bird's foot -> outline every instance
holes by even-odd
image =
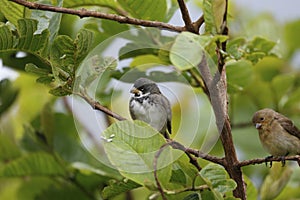
[[[265,158],[265,162],[266,166],[268,166],[268,162],[270,162],[270,169],[272,166],[272,160],[269,160],[274,157],[271,155],[266,157]]]
[[[284,167],[286,163],[285,156],[280,156],[281,161],[282,165],[282,167]]]

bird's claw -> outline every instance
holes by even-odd
[[[272,166],[272,160],[269,160],[274,157],[271,155],[266,157],[265,158],[265,162],[266,166],[268,166],[268,162],[270,162],[270,169]]]
[[[271,156],[267,156],[265,159],[265,163],[267,167],[268,166],[268,162],[270,162],[270,169],[272,166],[272,160],[269,159],[273,158],[272,154]],[[284,167],[286,163],[285,156],[280,156],[280,160],[282,164],[282,167]]]
[[[280,159],[281,159],[282,167],[284,167],[286,163],[285,156],[281,156]]]

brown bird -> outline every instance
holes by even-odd
[[[274,156],[278,156],[282,157],[282,164],[285,164],[284,156],[291,155],[289,154],[296,155],[300,155],[300,132],[298,128],[294,125],[292,121],[283,115],[269,108],[265,108],[256,112],[253,116],[252,121],[259,133],[259,137],[263,146],[272,156],[266,158],[269,158]],[[269,164],[272,166],[272,163]]]

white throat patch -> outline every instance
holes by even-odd
[[[143,94],[142,91],[139,91],[138,95],[139,93],[138,97],[137,95],[133,95],[133,97],[137,99],[145,97],[151,94],[150,93],[150,92]]]

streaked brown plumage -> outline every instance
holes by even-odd
[[[300,132],[298,128],[294,125],[292,121],[283,115],[271,109],[267,108],[258,111],[253,115],[252,121],[255,126],[258,130],[260,140],[264,148],[273,156],[277,156],[296,155],[300,154]]]

